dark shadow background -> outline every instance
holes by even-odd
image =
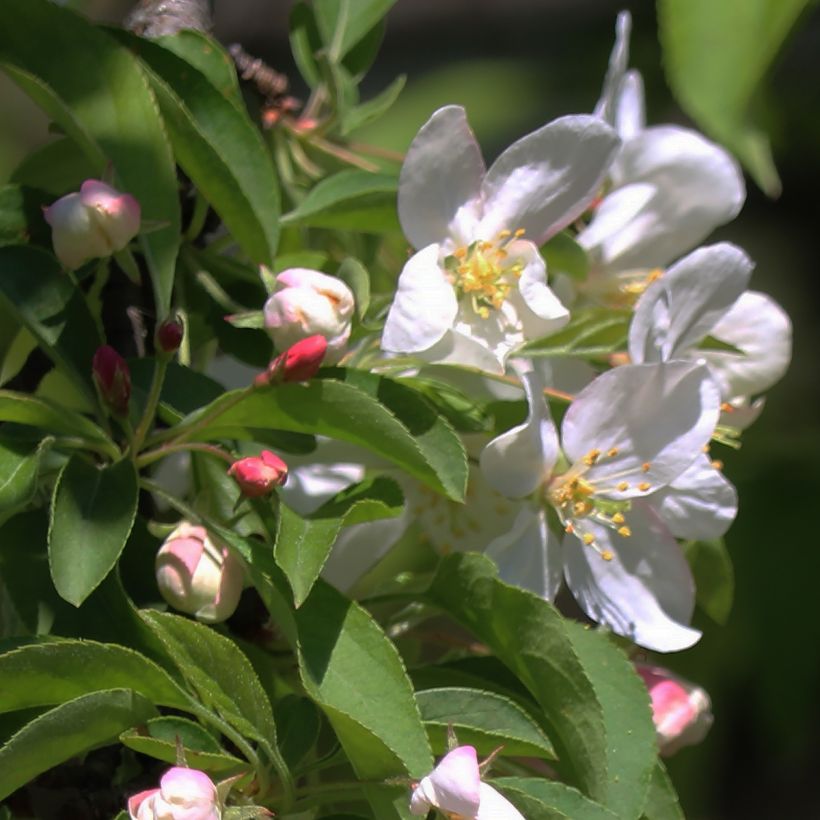
[[[697,820],[776,818],[820,818],[816,749],[820,728],[820,637],[816,612],[820,598],[820,535],[814,513],[820,511],[820,428],[817,356],[820,352],[817,244],[820,233],[820,15],[814,7],[802,18],[770,75],[766,116],[784,192],[778,201],[767,200],[750,182],[747,202],[739,218],[714,236],[741,244],[758,263],[751,286],[769,293],[787,309],[794,323],[794,362],[783,382],[771,391],[763,417],[747,432],[741,453],[719,453],[740,493],[741,512],[727,539],[735,564],[737,590],[734,610],[725,628],[702,619],[705,636],[694,649],[664,662],[707,688],[714,701],[715,724],[707,740],[698,748],[682,750],[669,764],[688,817]],[[643,72],[647,90],[649,123],[687,122],[664,83],[653,2],[646,0],[399,0],[390,15],[383,49],[363,88],[365,97],[382,89],[399,73],[409,74],[408,85],[394,110],[360,138],[401,151],[437,105],[464,103],[488,161],[514,139],[557,116],[593,110],[612,42],[616,12],[626,6],[633,14],[632,64]],[[236,41],[292,77],[295,95],[304,93],[286,44],[289,3],[278,0],[216,0],[217,36],[225,43]],[[0,133],[0,181],[31,146],[47,137],[44,118],[1,76],[0,101],[6,114]],[[131,4],[120,0],[78,0],[72,4],[98,20],[119,21]]]

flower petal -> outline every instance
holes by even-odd
[[[645,112],[643,79],[637,70],[629,70],[624,77],[616,103],[614,124],[617,132],[624,141],[631,139],[641,133],[645,128]]]
[[[512,347],[496,329],[492,339],[480,338],[472,333],[473,327],[462,321],[457,323],[457,330],[447,331],[438,342],[426,350],[419,352],[418,357],[429,362],[467,367],[490,373],[503,374],[504,370],[503,359]],[[493,343],[493,350],[487,345]],[[491,327],[484,330],[490,331]]]
[[[737,493],[734,487],[711,462],[706,455],[700,454],[683,473],[666,487],[648,497],[646,501],[659,515],[675,537],[687,539],[715,539],[725,534],[737,514]]]
[[[629,50],[632,18],[628,11],[621,11],[618,15],[616,21],[616,38],[610,56],[601,96],[594,110],[594,115],[601,118],[610,125],[615,125],[615,110],[621,87],[629,62]]]
[[[456,296],[452,286],[439,265],[439,245],[429,245],[412,256],[405,265],[399,278],[396,294],[385,324],[382,340],[383,349],[390,352],[411,353],[425,350],[440,340],[445,333],[453,324],[458,308]]]
[[[521,374],[527,396],[529,411],[526,421],[493,439],[483,450],[480,457],[481,470],[488,483],[499,492],[509,498],[521,498],[531,494],[539,487],[551,470],[558,456],[559,448],[557,432],[544,397],[542,380],[536,372]]]
[[[569,312],[547,284],[545,264],[535,245],[531,242],[511,243],[516,246],[523,246],[518,256],[526,263],[518,282],[518,291],[523,299],[525,310],[520,313],[525,340],[530,340],[543,337],[559,329],[569,321]]]
[[[451,233],[470,233],[467,225],[474,224],[480,215],[480,187],[485,168],[480,149],[468,124],[464,109],[458,106],[447,106],[437,110],[419,131],[409,147],[400,175],[398,195],[399,218],[405,234],[415,248],[420,249],[431,243],[440,243]],[[468,223],[459,231],[461,221]]]
[[[500,793],[487,783],[480,782],[480,805],[474,820],[525,820],[524,816]]]
[[[705,365],[684,361],[676,361],[668,363],[620,366],[602,374],[576,396],[565,415],[562,427],[563,450],[572,462],[578,462],[594,448],[607,455],[587,471],[586,478],[596,486],[598,492],[611,498],[628,498],[655,490],[675,479],[688,467],[710,438],[719,415],[720,398],[717,386]],[[615,487],[627,477],[630,487],[620,490]]]
[[[499,576],[504,582],[530,591],[547,600],[554,600],[562,581],[563,571],[560,542],[549,530],[543,510],[537,511],[527,503],[521,509],[511,529],[491,542],[484,553],[498,565]]]
[[[471,746],[460,746],[449,752],[439,763],[431,774],[422,779],[411,798],[411,814],[425,814],[430,807],[436,808],[443,812],[472,818],[476,816],[482,797],[480,787],[480,776],[475,748]]]
[[[565,575],[573,595],[589,617],[644,647],[661,652],[677,651],[688,648],[698,641],[701,633],[688,625],[694,608],[695,588],[689,567],[678,544],[656,516],[644,507],[637,505],[626,515],[632,534],[624,539],[611,529],[590,521],[584,525],[595,537],[595,544],[601,551],[608,550],[613,554],[611,560],[606,560],[593,548],[582,544],[576,536],[566,536],[564,544]]]
[[[613,129],[596,117],[580,115],[559,118],[515,142],[501,154],[488,171],[483,183],[484,214],[478,229],[479,238],[491,239],[503,229],[517,230],[523,228],[528,238],[538,246],[575,219],[582,213],[598,190],[619,145],[619,140]]]
[[[629,353],[633,362],[666,361],[684,356],[687,349],[693,347],[711,332],[719,320],[744,292],[754,265],[745,252],[736,246],[725,242],[695,250],[670,268],[660,279],[650,285],[638,301],[630,327],[629,338]]]

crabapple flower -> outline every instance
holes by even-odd
[[[398,196],[399,217],[406,236],[417,251],[404,266],[385,325],[381,347],[391,353],[410,353],[428,361],[460,364],[500,374],[508,353],[526,339],[539,338],[561,327],[568,319],[568,311],[547,285],[546,267],[537,247],[582,214],[599,187],[619,143],[614,131],[597,117],[567,115],[514,142],[486,172],[481,152],[461,107],[449,106],[437,110],[414,138],[401,171]]]
[[[258,386],[276,385],[281,383],[309,381],[316,374],[324,361],[328,347],[327,341],[324,336],[317,334],[298,341],[274,359],[269,365],[265,372],[256,377],[254,383]]]
[[[475,748],[471,746],[460,746],[449,752],[429,775],[423,778],[414,789],[411,796],[410,811],[412,815],[426,815],[433,807],[452,820],[524,820],[523,815],[505,798],[489,784],[482,782]]]
[[[99,180],[89,179],[82,183],[80,191],[71,193],[59,199],[44,210],[44,217],[52,229],[52,240],[55,253],[62,264],[69,269],[76,269],[89,259],[108,256],[123,249],[138,232],[140,225],[140,205],[133,196],[118,191]]]
[[[236,460],[226,472],[235,479],[240,488],[243,495],[250,498],[261,497],[270,493],[275,487],[283,485],[287,479],[288,469],[284,461],[272,452],[264,449],[258,457],[248,457]]]
[[[723,400],[730,401],[757,394],[769,388],[786,372],[791,356],[791,326],[788,316],[774,301],[764,294],[745,290],[754,265],[742,250],[728,243],[720,243],[694,251],[675,264],[659,279],[649,286],[636,305],[629,332],[629,353],[633,362],[668,361],[674,359],[700,359],[706,361],[720,387]],[[726,344],[726,350],[697,347],[708,337]]]
[[[722,532],[735,515],[735,491],[722,477],[712,480],[717,471],[702,454],[718,419],[720,398],[706,366],[682,360],[665,364],[625,365],[603,373],[577,395],[564,416],[560,440],[543,395],[543,385],[535,372],[522,374],[530,408],[527,421],[492,440],[481,453],[481,469],[489,484],[509,498],[522,500],[511,532],[492,541],[486,553],[498,563],[501,578],[553,599],[563,578],[587,616],[642,646],[664,652],[685,649],[696,642],[701,634],[689,626],[694,604],[694,582],[676,537],[695,537],[692,532]],[[548,508],[564,529],[560,537],[548,526]]]
[[[264,317],[265,325],[277,349],[283,351],[304,339],[318,334],[324,337],[327,342],[326,364],[335,364],[345,352],[351,329],[351,321],[355,305],[353,293],[347,285],[339,279],[314,270],[302,268],[291,268],[276,275],[276,288],[264,305]]]
[[[242,561],[223,544],[210,535],[204,527],[182,522],[166,539],[157,554],[155,566],[157,584],[160,592],[168,604],[181,611],[193,615],[199,620],[208,623],[217,623],[225,620],[232,615],[238,604],[243,587],[245,574]]]
[[[122,417],[127,416],[131,392],[131,381],[130,370],[124,358],[112,347],[108,345],[103,345],[97,349],[92,360],[92,377],[102,402],[116,415]]]
[[[216,786],[204,772],[198,770],[180,767],[172,767],[160,779],[160,788],[143,791],[130,797],[127,804],[130,820],[220,820],[221,814],[220,803]]]
[[[662,755],[668,756],[685,746],[697,744],[703,740],[712,724],[711,702],[708,693],[700,687],[687,681],[660,667],[638,663],[635,670],[645,682],[650,696],[653,719],[656,729],[658,745]]]

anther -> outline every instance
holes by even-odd
[[[617,531],[618,534],[623,537],[628,537],[632,535],[631,529],[627,526],[621,526]]]
[[[584,463],[588,466],[594,465],[597,461],[601,454],[601,451],[597,449],[591,449],[583,458]]]
[[[651,466],[650,462],[644,462],[641,467],[642,471],[645,473],[649,471],[651,467]]]
[[[616,485],[616,489],[619,491],[623,492],[629,489],[629,483],[625,481],[621,481]]]
[[[624,515],[617,511],[612,517],[612,522],[616,524],[623,524],[625,521]]]
[[[612,552],[608,550],[603,550],[605,551],[601,551],[600,555],[602,559],[606,561],[610,561],[612,560],[614,556]]]
[[[508,238],[512,235],[512,231],[508,229],[503,229],[498,234],[499,238],[503,240]]]
[[[724,466],[722,461],[717,459],[711,461],[711,466],[717,470],[721,470]]]
[[[514,237],[518,238],[522,237],[525,233],[526,232],[524,228],[518,228],[514,233]]]
[[[619,453],[619,449],[616,447],[612,447],[607,451],[606,455],[611,458],[617,456]]]
[[[651,489],[651,484],[648,482],[640,482],[642,483],[638,484],[638,489],[643,492],[645,492]]]
[[[583,543],[588,546],[592,545],[594,541],[594,536],[590,533],[584,533],[582,537]]]

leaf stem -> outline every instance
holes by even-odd
[[[149,394],[140,420],[131,440],[131,456],[136,459],[151,423],[155,415],[170,358],[168,355],[159,355],[155,360],[155,365]]]

